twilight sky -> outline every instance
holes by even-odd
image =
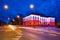
[[[24,16],[28,15],[30,12],[36,12],[36,11],[45,15],[55,17],[56,19],[60,19],[60,0],[0,0],[0,20],[2,20],[6,22],[10,21],[8,19],[8,18],[12,19],[18,15],[18,14],[22,14]],[[5,5],[9,6],[8,7],[8,9],[5,9],[4,6]],[[33,6],[33,8],[30,8],[31,3]]]

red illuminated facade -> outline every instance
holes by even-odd
[[[54,26],[55,24],[55,18],[49,17],[42,17],[38,15],[36,15],[32,14],[28,16],[23,18],[23,25],[26,26],[49,26],[47,25],[51,26]]]

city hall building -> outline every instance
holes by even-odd
[[[32,14],[23,18],[23,25],[26,26],[55,26],[55,18],[51,17],[46,17],[38,15]]]

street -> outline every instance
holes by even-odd
[[[32,30],[34,29],[28,29],[30,30],[26,29],[24,31],[23,29],[23,33],[24,35],[19,39],[22,40],[60,40],[60,34],[56,33],[53,33],[56,31],[48,32],[50,31],[45,31],[36,29]]]
[[[42,28],[38,28],[26,27],[19,27],[17,28],[21,31],[15,30],[13,30],[9,32],[1,31],[0,32],[0,40],[60,40],[60,32],[56,30],[59,30],[56,28],[49,28],[51,29],[40,27]]]

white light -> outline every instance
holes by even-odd
[[[13,21],[15,21],[14,18]]]
[[[32,4],[30,4],[30,8],[33,9],[34,7],[34,5]]]
[[[7,19],[10,20],[10,18]]]
[[[4,8],[7,9],[8,9],[8,5],[4,5]]]
[[[8,26],[13,30],[15,30],[15,27],[11,25]]]
[[[20,18],[19,14],[18,16],[17,14],[17,18]]]

